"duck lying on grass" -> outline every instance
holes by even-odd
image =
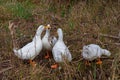
[[[50,55],[49,55],[52,50],[53,47],[57,41],[57,38],[54,36],[50,36],[50,32],[51,28],[49,24],[47,25],[48,27],[46,30],[46,32],[43,38],[42,39],[43,49],[47,50],[46,53],[47,51],[47,55],[45,57],[46,59],[50,57]]]
[[[101,62],[100,57],[103,55],[110,56],[111,55],[110,51],[109,51],[105,49],[100,48],[100,46],[95,44],[89,44],[91,45],[84,46],[82,52],[82,54],[83,58],[87,60],[86,63],[86,65],[90,65],[89,61],[91,61],[95,59],[99,60],[95,63],[98,64],[102,64],[102,60]]]
[[[56,63],[56,64],[55,64],[50,67],[54,69],[58,67],[58,64],[57,63],[64,62],[64,59],[69,61],[69,63],[72,59],[71,53],[70,52],[68,48],[65,44],[63,40],[63,33],[61,28],[58,28],[57,31],[58,35],[58,39],[52,50],[53,57]]]
[[[42,48],[42,45],[41,34],[43,31],[43,30],[47,28],[48,27],[46,27],[42,25],[40,25],[37,30],[35,35],[32,41],[32,42],[29,43],[20,49],[18,49],[14,48],[13,50],[16,56],[17,56],[21,59],[29,59],[30,63],[30,65],[34,66],[32,67],[36,66],[36,63],[32,60],[41,52]]]

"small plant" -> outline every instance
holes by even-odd
[[[74,27],[74,22],[72,21],[70,21],[69,24],[70,29],[73,29]]]
[[[56,13],[56,9],[57,10],[55,5],[56,4],[52,3],[49,5],[48,11]]]
[[[93,70],[94,68],[93,72],[93,76],[94,80],[96,80],[96,64],[93,64]]]

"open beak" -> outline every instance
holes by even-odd
[[[52,26],[49,25],[45,26],[45,29],[51,29],[51,27]]]

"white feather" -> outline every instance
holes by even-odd
[[[109,51],[105,49],[100,48],[100,46],[95,44],[89,44],[91,45],[84,46],[82,51],[82,55],[84,59],[91,61],[97,58],[99,58],[103,55],[110,56],[111,55],[110,51]]]
[[[55,37],[50,36],[50,29],[46,29],[46,32],[43,38],[42,39],[43,48],[47,50],[52,50],[53,47],[57,41],[57,38]]]
[[[20,49],[17,50],[15,47],[13,50],[14,52],[16,56],[17,56],[22,59],[33,59],[39,54],[42,49],[42,45],[41,36],[42,31],[43,33],[44,27],[42,24],[41,26],[39,26],[33,39],[32,42],[29,43]]]
[[[55,61],[58,62],[63,62],[64,59],[63,58],[67,59],[69,61],[73,60],[72,59],[71,53],[70,53],[69,49],[68,49],[63,41],[63,33],[61,28],[58,28],[57,32],[58,34],[58,38],[59,36],[58,40],[54,46],[52,50],[53,56]]]

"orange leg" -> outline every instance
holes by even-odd
[[[102,64],[102,60],[101,62],[100,58],[98,58],[96,64],[100,64],[98,65]]]
[[[58,64],[55,64],[50,66],[52,67],[50,68],[54,69],[58,68]]]
[[[91,65],[89,61],[87,59],[85,62],[85,65]]]
[[[46,54],[45,59],[48,59],[50,57],[49,52],[48,50],[47,52],[47,56]]]
[[[36,67],[36,65],[35,61],[29,60],[30,64],[32,67]]]

